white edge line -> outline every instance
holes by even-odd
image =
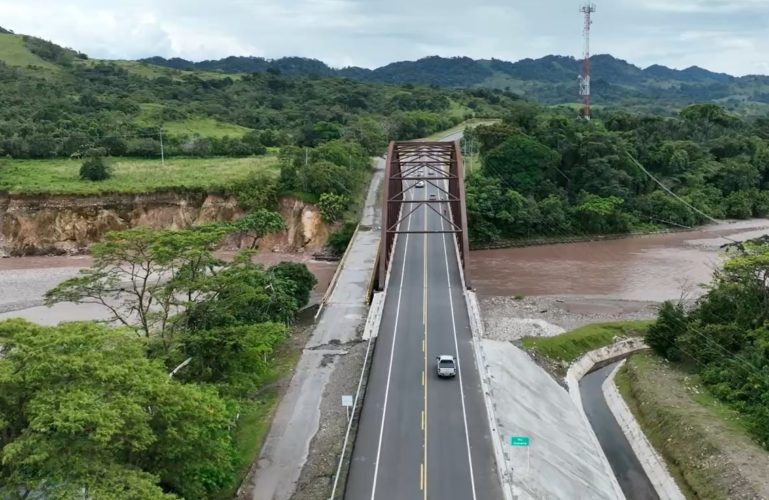
[[[357,406],[368,359],[369,358],[371,342],[374,337],[370,336],[368,340],[364,361],[356,392],[354,403],[352,409],[351,416],[348,423],[343,446],[338,465],[330,499],[333,500],[335,497],[345,453],[348,442],[352,424]]]
[[[447,281],[452,322],[452,327],[458,368],[458,372],[457,376],[459,380],[464,426],[465,436],[468,458],[473,500],[476,500],[476,491],[472,459],[469,440],[469,436],[466,411],[461,369],[461,363],[458,345],[455,320],[455,314],[451,287],[446,244],[446,237],[444,233],[442,236],[443,241]],[[444,228],[442,220],[442,230]]]
[[[445,261],[446,275],[451,315],[452,329],[458,366],[457,375],[460,388],[460,392],[462,407],[464,428],[470,475],[473,500],[476,500],[476,490],[471,452],[469,440],[469,435],[465,402],[462,379],[462,366],[459,352],[456,328],[455,314],[450,276],[447,246],[446,241],[446,234],[444,233],[442,237]],[[445,230],[445,220],[441,217],[441,229]],[[462,274],[460,269],[460,275]]]
[[[398,297],[398,304],[396,308],[396,313],[393,330],[393,334],[385,393],[384,404],[378,442],[377,453],[375,462],[374,477],[372,483],[372,487],[371,500],[375,499],[379,465],[386,414],[394,355],[394,351],[398,329],[399,317],[407,257],[409,245],[408,245],[410,233],[406,234],[404,255]],[[407,231],[410,231],[412,218],[410,214],[407,226]],[[394,266],[395,258],[395,254],[392,261]]]

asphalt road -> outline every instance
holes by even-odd
[[[502,498],[479,377],[471,343],[471,335],[455,247],[450,234],[411,234],[398,236],[388,285],[383,317],[377,340],[345,494],[347,500],[370,499],[417,499],[466,500]],[[439,215],[426,207],[422,207],[401,223],[403,228],[410,230],[447,228]],[[453,379],[439,379],[435,372],[435,358],[443,353],[458,357],[459,375]],[[409,196],[426,199],[431,193],[440,196],[440,191],[428,182],[425,188],[409,190]]]
[[[585,411],[590,422],[623,491],[628,500],[658,500],[659,496],[646,474],[630,444],[627,440],[622,429],[607,405],[602,388],[602,384],[615,368],[617,363],[613,363],[600,369],[587,374],[580,382],[580,390]]]

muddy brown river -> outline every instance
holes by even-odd
[[[700,284],[709,282],[714,269],[724,260],[720,246],[732,240],[742,241],[769,233],[769,220],[762,219],[708,226],[696,231],[630,237],[624,239],[471,252],[471,282],[481,296],[512,296],[571,295],[605,297],[627,300],[658,301],[677,299],[682,296],[691,298],[703,293]]]

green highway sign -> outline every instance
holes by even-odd
[[[521,436],[512,436],[510,440],[510,442],[511,446],[518,447],[528,447],[530,444],[530,439],[529,437]]]

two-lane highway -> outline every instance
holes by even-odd
[[[393,255],[382,322],[379,332],[346,489],[346,499],[420,499],[433,498],[445,500],[502,499],[479,377],[476,365],[456,248],[451,233],[399,234]],[[401,222],[401,229],[409,231],[448,229],[448,224],[428,206],[423,206]],[[435,358],[443,353],[457,356],[459,367],[456,379],[438,379],[435,370]],[[423,168],[426,187],[409,189],[406,196],[418,199],[447,196],[437,186],[438,181],[427,175],[429,169]],[[438,212],[448,206],[434,202],[433,206]]]

